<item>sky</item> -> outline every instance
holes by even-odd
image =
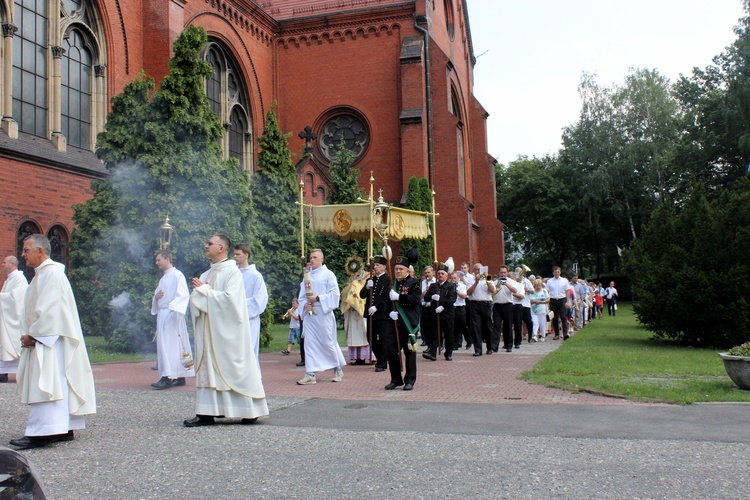
[[[504,165],[521,155],[531,157],[557,153],[561,145],[562,128],[576,123],[580,112],[580,100],[577,87],[584,72],[596,74],[598,83],[604,86],[623,83],[630,68],[656,69],[673,82],[682,74],[690,75],[693,67],[703,68],[736,39],[733,28],[743,13],[741,0],[466,0],[476,62],[474,70],[474,94],[488,112],[488,152]]]

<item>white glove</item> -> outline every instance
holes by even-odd
[[[368,310],[368,314],[371,316],[377,311],[377,307],[375,306],[371,306]]]
[[[395,301],[399,300],[399,295],[396,291],[392,290],[389,293],[389,297],[391,301]]]
[[[396,311],[392,311],[389,313],[389,317],[393,320],[396,321],[398,318],[398,312]]]
[[[369,289],[373,287],[373,280],[369,279],[366,283],[366,288]]]
[[[431,297],[432,300],[435,301],[439,301],[440,299],[440,295],[438,294],[433,294]]]
[[[428,302],[423,302],[425,301],[421,302],[422,307],[429,307],[430,305],[430,303]]]
[[[437,312],[438,314],[443,312],[444,311],[444,307],[442,306],[440,306],[435,309],[436,314]]]

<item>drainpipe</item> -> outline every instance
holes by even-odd
[[[425,50],[425,84],[427,96],[426,105],[428,144],[428,167],[430,187],[434,189],[434,182],[433,139],[432,122],[431,99],[430,57],[429,47],[430,43],[428,30],[421,27],[420,24],[429,24],[428,18],[425,14],[424,16],[415,16],[415,28],[423,34]]]

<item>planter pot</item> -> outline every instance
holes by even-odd
[[[744,390],[750,390],[750,357],[736,356],[729,355],[725,353],[719,353],[719,355],[722,359],[727,373],[733,382],[739,387]]]

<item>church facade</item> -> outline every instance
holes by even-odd
[[[89,182],[107,177],[105,167],[95,158],[96,134],[105,128],[109,100],[142,71],[159,82],[167,74],[172,42],[189,24],[205,28],[210,40],[203,55],[216,71],[206,83],[208,98],[226,130],[222,144],[225,156],[237,158],[242,169],[253,172],[257,155],[257,137],[262,133],[265,114],[275,102],[280,129],[292,133],[289,143],[298,165],[307,204],[324,205],[328,189],[328,165],[341,140],[354,153],[362,187],[368,192],[370,178],[387,203],[403,202],[411,176],[427,178],[435,192],[439,259],[479,261],[495,267],[504,261],[503,228],[497,217],[493,160],[486,151],[486,112],[472,94],[474,58],[467,12],[469,0],[0,0],[0,22],[4,34],[0,50],[0,186],[3,196],[0,218],[0,249],[4,255],[19,255],[25,234],[46,233],[53,243],[53,259],[65,262],[67,242],[74,227],[72,206],[90,199]],[[312,153],[304,155],[306,142]]]

